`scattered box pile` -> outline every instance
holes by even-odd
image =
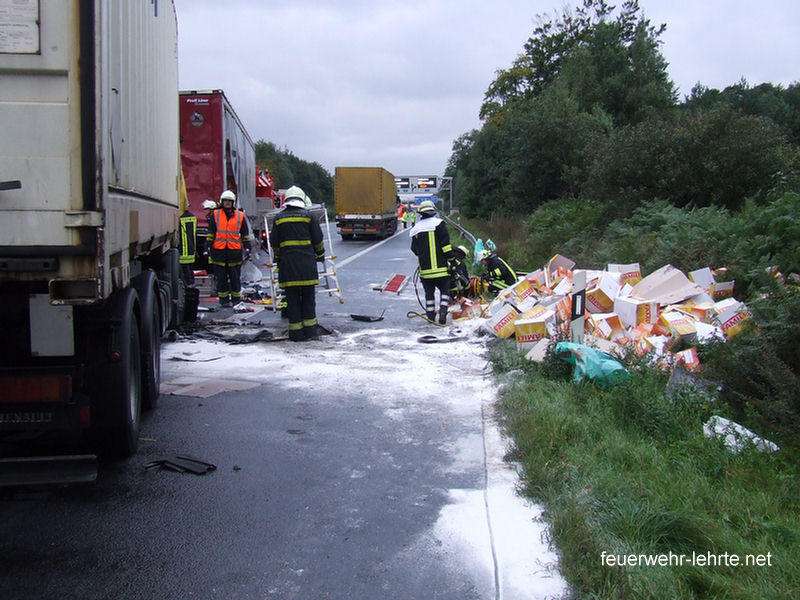
[[[585,308],[583,316],[585,343],[608,353],[622,355],[631,349],[641,356],[652,352],[657,358],[683,364],[687,370],[696,370],[700,365],[695,348],[696,344],[734,337],[751,317],[746,305],[732,297],[734,281],[717,282],[713,271],[709,268],[693,271],[687,275],[669,264],[644,277],[638,264],[628,264],[611,264],[603,271],[586,270]],[[515,337],[519,350],[532,358],[542,355],[543,340],[568,339],[570,330],[573,296],[581,292],[573,289],[575,262],[557,254],[543,268],[527,274],[516,284],[504,290],[488,305],[481,305],[479,301],[463,299],[451,308],[453,319],[485,317],[485,327],[501,338]]]

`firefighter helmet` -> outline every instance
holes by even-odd
[[[291,206],[299,208],[304,208],[306,205],[305,200],[306,196],[303,190],[299,186],[293,185],[285,192],[285,196],[284,206]]]
[[[486,259],[491,255],[491,251],[488,249],[484,249],[477,253],[476,258],[479,261]]]
[[[225,200],[229,200],[233,202],[237,201],[236,200],[236,195],[233,191],[229,190],[224,190],[226,191],[223,191],[220,197],[220,203]]]
[[[207,199],[202,202],[202,207],[207,210],[214,210],[218,208],[218,204],[212,200],[208,199]]]
[[[470,255],[469,254],[469,250],[465,247],[466,246],[460,245],[455,248],[458,250],[462,253],[463,253],[463,257],[465,258]]]
[[[436,212],[435,206],[433,202],[429,200],[424,200],[426,201],[421,202],[417,210],[420,214],[431,214]]]

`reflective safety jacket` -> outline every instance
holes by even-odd
[[[179,242],[180,246],[180,264],[192,264],[195,262],[196,248],[196,239],[197,219],[190,211],[186,210],[181,215],[179,219],[179,224],[180,238]]]
[[[449,277],[448,260],[453,254],[448,231],[446,225],[442,219],[433,216],[423,218],[409,231],[412,238],[411,250],[418,257],[420,278],[429,279]]]
[[[270,242],[278,267],[278,279],[281,287],[317,285],[318,281],[318,273],[316,262],[324,260],[324,248],[322,232],[317,218],[307,209],[297,207],[287,206],[277,215],[270,234]]]
[[[243,242],[250,243],[250,229],[243,210],[234,210],[232,216],[228,216],[223,209],[215,209],[213,213],[213,218],[208,221],[207,245],[210,246],[210,262],[214,264],[227,265],[237,265],[242,263]]]
[[[494,291],[504,289],[517,282],[516,273],[506,262],[495,254],[491,254],[487,259],[486,270],[487,268],[486,278],[490,285],[490,290],[494,289]]]
[[[457,295],[465,293],[468,288],[470,283],[470,279],[466,263],[465,261],[454,256],[449,263],[449,270],[451,279],[450,284],[451,298],[455,298]]]

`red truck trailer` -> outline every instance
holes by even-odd
[[[222,192],[228,188],[237,194],[237,206],[245,211],[257,236],[261,228],[259,224],[259,209],[256,197],[256,168],[254,143],[222,90],[205,91],[183,91],[179,92],[181,151],[181,160],[190,208],[198,219],[197,234],[197,268],[204,268],[207,263],[207,252],[205,248],[205,239],[207,232],[206,211],[201,208],[204,200],[218,201]]]

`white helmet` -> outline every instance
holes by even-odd
[[[481,261],[487,258],[492,254],[490,250],[484,248],[484,249],[478,252],[476,256],[476,261]]]
[[[284,205],[300,208],[305,208],[306,205],[305,200],[306,196],[303,190],[298,186],[292,185],[285,193],[285,200]]]
[[[210,199],[207,199],[202,202],[202,207],[207,210],[214,210],[218,208],[218,204]]]
[[[220,202],[221,204],[223,200],[230,200],[234,202],[236,201],[236,195],[233,191],[229,190],[225,190],[221,195],[220,198]]]
[[[424,200],[426,201],[421,202],[417,210],[417,212],[425,214],[434,213],[437,211],[433,202],[429,200]]]

